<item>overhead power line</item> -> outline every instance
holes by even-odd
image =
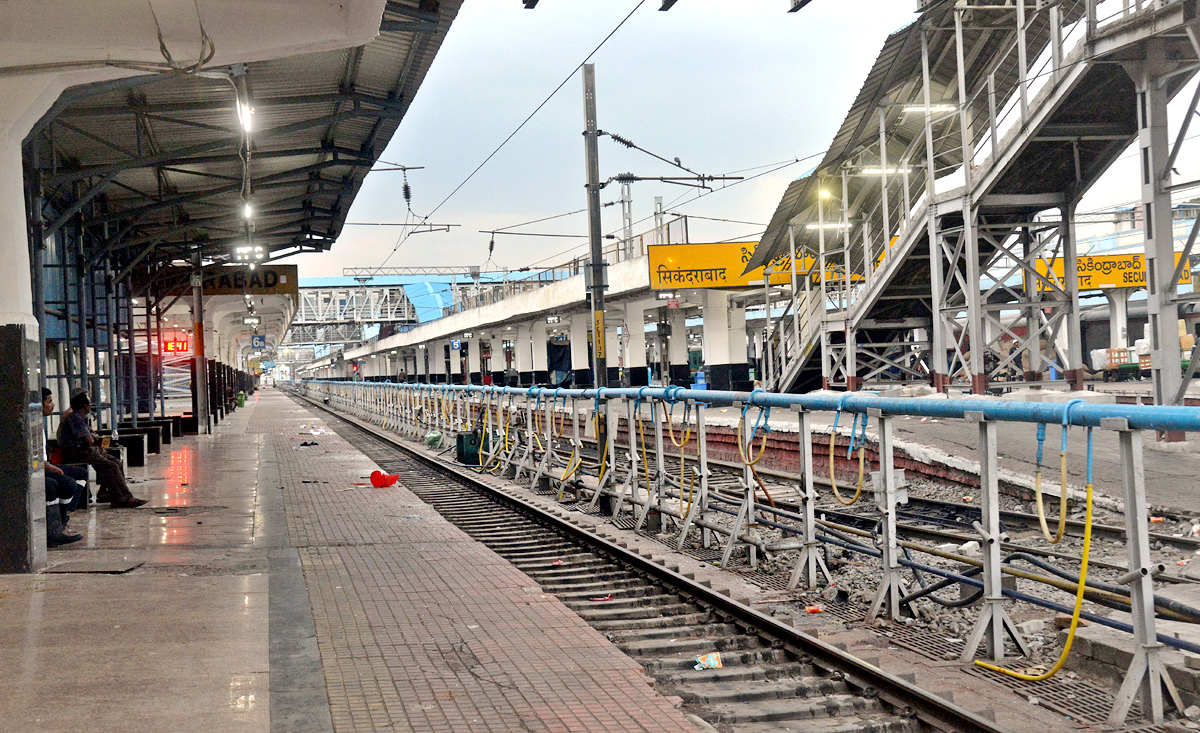
[[[823,156],[826,153],[822,152],[798,158],[750,167],[730,172],[735,173],[766,169],[761,172],[734,182],[729,185],[700,192],[691,199],[679,203],[690,191],[670,202],[665,208],[669,209],[687,205],[706,196],[714,194],[755,179],[806,161]],[[566,249],[533,262],[531,266],[538,265],[542,263],[572,253],[588,245],[580,244]],[[634,222],[634,226],[653,218],[653,213]],[[606,238],[611,238],[618,230],[606,234]],[[761,224],[751,223],[749,224],[761,226]]]
[[[479,165],[423,218],[427,219],[439,210],[452,198],[513,139],[540,110],[545,107],[574,76],[576,72],[594,56],[620,29],[647,0],[639,0],[632,10],[614,27],[584,59],[576,65],[564,79],[555,88]],[[386,264],[408,237],[403,234],[382,264]]]

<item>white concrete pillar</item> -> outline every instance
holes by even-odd
[[[725,291],[707,290],[703,292],[702,333],[702,343],[703,357],[705,365],[727,364],[730,347],[729,298]]]
[[[729,317],[729,341],[728,364],[747,364],[748,346],[749,342],[744,307],[737,307],[731,306],[728,311]]]
[[[0,324],[19,324],[26,328],[26,337],[36,342],[39,336],[38,324],[33,314],[33,290],[30,275],[29,243],[26,228],[25,198],[21,143],[29,129],[59,95],[66,82],[56,78],[40,77],[6,78],[1,86],[5,100],[4,109],[0,111],[0,221],[0,273],[4,273],[5,287],[0,288]]]
[[[730,305],[728,294],[717,290],[705,290],[703,294],[704,309],[703,316],[703,353],[708,382],[713,389],[733,389],[748,380],[747,351],[748,345],[744,307],[734,307]]]
[[[1110,348],[1123,348],[1128,346],[1128,303],[1132,288],[1117,288],[1103,291],[1108,301],[1109,312]]]
[[[532,363],[536,381],[540,383],[548,380],[547,333],[547,328],[544,320],[540,320],[530,325],[530,335],[532,354]]]
[[[670,328],[670,334],[668,338],[668,358],[670,366],[669,380],[671,384],[681,386],[690,384],[689,355],[685,311],[681,309],[670,309],[668,313],[668,321]]]
[[[428,344],[428,352],[430,383],[446,383],[446,369],[444,351],[446,345],[446,341],[433,341]]]
[[[606,316],[605,325],[606,339],[608,379],[608,384],[612,386],[619,386],[620,382],[619,378],[621,369],[624,365],[624,353],[621,345],[622,341],[618,330],[622,324],[622,320],[617,311],[609,310]]]
[[[585,387],[593,385],[592,365],[589,358],[589,336],[591,324],[591,313],[581,313],[569,316],[569,329],[571,356],[571,365],[573,373],[575,387]]]
[[[628,334],[626,346],[626,369],[629,375],[631,386],[645,386],[649,384],[646,353],[645,318],[646,302],[635,302],[626,304],[625,309],[625,329]]]
[[[450,340],[449,363],[449,383],[461,383],[463,378],[462,369],[462,350],[454,348],[454,339]],[[462,344],[461,339],[457,339]]]
[[[431,372],[430,363],[430,346],[427,344],[420,344],[414,351],[414,356],[420,381],[428,384],[431,380],[430,376]]]
[[[472,338],[463,340],[463,346],[468,349],[467,358],[468,383],[482,384],[481,360],[480,355],[480,338],[474,335]]]
[[[533,362],[530,332],[531,328],[530,324],[518,324],[516,328],[516,335],[514,339],[514,354],[515,368],[519,376],[519,384],[526,386],[533,384]]]
[[[413,367],[411,381],[420,382],[428,382],[428,369],[426,359],[426,349],[419,346],[414,348],[410,357]]]

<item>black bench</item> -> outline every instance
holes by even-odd
[[[143,419],[139,418],[137,428],[156,428],[160,430],[159,440],[161,444],[170,444],[172,439],[173,428],[170,420],[160,419]],[[132,423],[128,421],[118,423],[118,429],[133,429]],[[152,454],[159,451],[151,449]]]

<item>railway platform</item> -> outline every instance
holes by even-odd
[[[0,577],[0,666],[20,678],[0,694],[0,711],[8,731],[148,730],[197,731],[553,731],[564,730],[678,731],[695,729],[674,701],[655,692],[641,667],[513,566],[444,520],[403,486],[375,489],[368,482],[375,465],[304,408],[277,391],[264,391],[220,424],[211,436],[183,437],[130,475],[136,492],[152,500],[142,511],[91,509],[74,515],[70,528],[85,535],[79,544],[51,551],[46,573]]]
[[[346,416],[346,421],[280,391],[263,390],[221,422],[210,436],[183,436],[129,475],[136,493],[152,501],[137,512],[95,508],[74,514],[70,528],[85,535],[79,544],[53,550],[45,573],[0,576],[0,662],[22,680],[0,694],[6,731],[134,730],[309,731],[712,731],[671,688],[665,688],[572,605],[571,592],[561,596],[446,518],[422,495],[422,473],[407,473],[395,487],[374,488],[369,475],[388,461],[366,448],[352,425],[383,438],[386,432]],[[865,625],[860,617],[836,613],[841,603],[825,595],[783,593],[760,573],[714,567],[712,560],[484,473],[480,481],[736,600],[1008,730],[1066,731],[1100,722],[1107,708],[1100,686],[1084,684],[1121,645],[1094,633],[1081,635],[1078,671],[1048,687],[1007,685],[944,652],[954,632],[929,633],[901,624]],[[740,680],[736,668],[722,684],[745,684],[737,699],[768,693],[780,684]],[[942,423],[913,423],[911,439],[945,439]],[[1097,462],[1097,482],[1118,480],[1106,462]],[[425,457],[452,465],[452,456],[425,449]],[[811,602],[826,610],[817,616],[797,612]],[[668,648],[678,640],[664,637],[652,644]],[[1093,720],[1064,710],[1093,710]]]

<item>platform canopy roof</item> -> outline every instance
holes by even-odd
[[[147,74],[70,89],[30,133],[25,145],[30,199],[43,205],[33,208],[32,237],[78,236],[89,267],[111,255],[115,271],[156,269],[167,263],[183,264],[200,251],[206,267],[239,262],[265,263],[299,252],[328,250],[338,237],[352,200],[408,110],[461,4],[461,0],[387,0],[376,37],[366,45],[180,73]]]

